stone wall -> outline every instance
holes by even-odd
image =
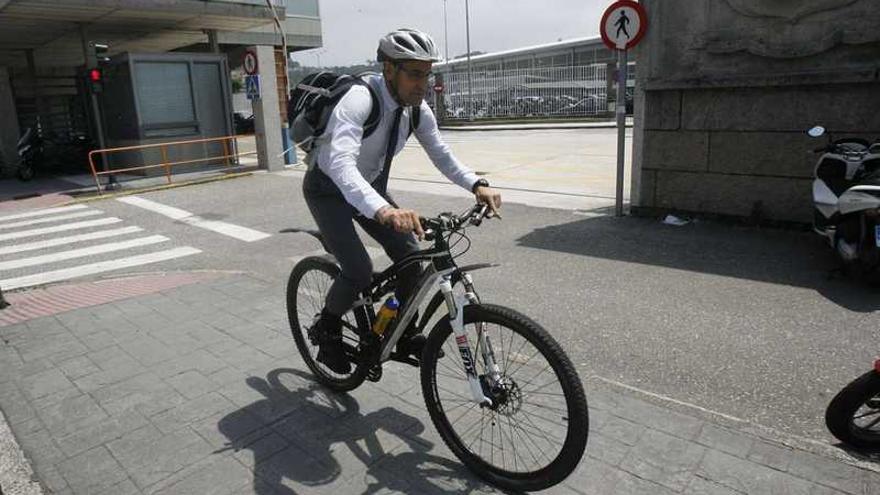
[[[756,217],[767,220],[807,222],[811,219],[811,178],[816,156],[808,151],[823,143],[808,138],[804,131],[815,124],[826,126],[835,136],[859,136],[880,139],[880,20],[872,0],[765,1],[761,0],[642,0],[651,19],[648,34],[636,54],[639,65],[634,159],[633,202],[635,212],[680,211]]]

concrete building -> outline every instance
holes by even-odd
[[[836,135],[880,139],[880,17],[875,0],[831,0],[804,2],[769,2],[758,0],[642,0],[650,20],[647,36],[636,50],[639,67],[636,97],[636,119],[633,182],[634,209],[653,213],[672,210],[800,222],[812,221],[811,188],[816,143],[804,131],[819,123]]]
[[[616,55],[604,45],[600,37],[588,37],[471,56],[471,73],[466,56],[434,64],[434,73],[445,88],[442,100],[431,93],[427,96],[440,110],[441,120],[469,119],[576,118],[592,117],[606,117],[613,109]],[[635,64],[630,64],[628,84],[628,108],[631,112],[632,87],[635,83]]]
[[[283,63],[284,57],[280,50],[285,40],[289,51],[321,47],[321,25],[318,0],[242,0],[56,0],[0,0],[0,160],[8,164],[15,160],[15,145],[22,127],[31,126],[39,119],[41,128],[54,134],[88,132],[94,136],[99,119],[95,118],[82,77],[83,69],[96,63],[90,58],[90,42],[107,46],[105,57],[117,57],[123,54],[151,54],[167,52],[208,52],[227,55],[228,69],[240,66],[245,47],[254,47],[258,56],[263,88],[262,99],[255,106],[266,107],[266,112],[259,111],[257,127],[263,166],[278,166],[276,157],[281,150],[281,118],[285,79],[283,71],[276,71],[276,62]],[[227,91],[219,105],[232,112]],[[283,41],[279,26],[286,36]]]

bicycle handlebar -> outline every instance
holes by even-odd
[[[432,218],[420,217],[419,219],[425,232],[425,240],[430,241],[434,240],[437,232],[451,231],[456,230],[466,224],[478,226],[482,223],[483,219],[492,217],[490,210],[488,205],[478,203],[458,216],[451,213],[442,213],[437,217]]]

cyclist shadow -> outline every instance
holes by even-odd
[[[333,484],[341,488],[339,492],[351,493],[353,489],[364,489],[364,495],[392,490],[408,493],[468,493],[476,491],[484,492],[488,488],[457,462],[431,454],[433,443],[420,437],[426,428],[419,419],[388,406],[364,415],[357,400],[348,394],[335,393],[311,381],[311,374],[287,368],[271,370],[266,377],[248,377],[246,384],[266,397],[224,416],[218,423],[218,430],[229,440],[224,448],[217,452],[247,450],[251,452],[254,476],[254,492],[261,495],[289,495],[313,487]],[[295,388],[282,383],[282,374],[294,379]],[[269,419],[268,427],[259,427],[256,418]]]

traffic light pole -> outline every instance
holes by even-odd
[[[93,117],[93,126],[96,136],[99,149],[106,149],[106,143],[102,120],[102,116],[98,100],[97,95],[93,89],[90,81],[87,81],[86,87],[89,94],[90,105]],[[85,62],[86,71],[93,69],[98,67],[98,63],[95,42],[91,41],[87,41],[84,28],[80,25],[80,31]],[[104,154],[99,154],[101,162],[101,169],[104,173],[108,171],[108,165]],[[115,177],[112,174],[108,176],[108,182],[107,187],[111,189],[115,188],[117,184]]]

